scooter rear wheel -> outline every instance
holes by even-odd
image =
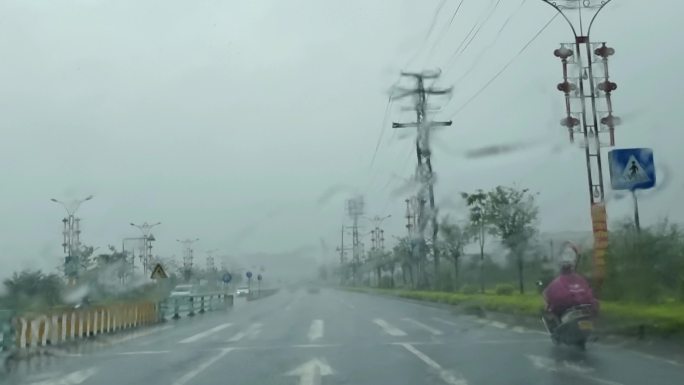
[[[584,340],[577,342],[576,345],[580,351],[586,351],[586,340]]]

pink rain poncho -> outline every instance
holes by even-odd
[[[595,313],[598,311],[598,302],[594,297],[591,288],[586,280],[581,275],[574,273],[562,274],[553,280],[544,291],[543,295],[547,305],[548,310],[559,316],[566,310],[574,306],[591,304]]]

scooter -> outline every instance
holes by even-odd
[[[586,342],[589,340],[594,329],[594,321],[591,304],[583,305],[575,306],[567,310],[561,315],[560,320],[556,319],[551,320],[546,316],[542,314],[542,321],[548,332],[554,344],[558,345],[563,344],[575,346],[582,350],[586,350]]]

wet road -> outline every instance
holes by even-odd
[[[55,385],[110,385],[133,384],[161,385],[276,384],[296,385],[371,384],[525,385],[546,384],[665,385],[684,383],[684,365],[676,360],[646,355],[611,345],[591,344],[585,353],[570,348],[554,347],[542,332],[454,314],[448,309],[384,297],[324,289],[316,295],[303,290],[293,292],[283,291],[271,297],[247,303],[240,299],[231,311],[211,313],[111,338],[108,343],[51,358],[49,364],[21,367],[5,381],[14,384]]]

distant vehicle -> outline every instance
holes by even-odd
[[[189,284],[185,284],[181,285],[177,285],[171,292],[170,297],[179,297],[190,296],[192,293],[193,289],[193,285]]]
[[[236,291],[236,295],[239,297],[246,296],[248,295],[250,291],[248,287],[238,287]]]
[[[310,286],[308,289],[308,293],[312,294],[316,294],[320,292],[320,288],[315,286]]]

